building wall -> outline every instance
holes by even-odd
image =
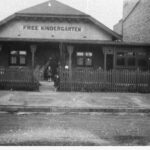
[[[122,20],[123,22],[122,18],[116,25],[115,24],[113,28],[115,32],[121,35],[122,35]]]
[[[124,0],[123,3],[123,18],[124,20],[127,16],[128,18],[128,16],[134,8],[136,5],[140,0]]]
[[[40,39],[45,40],[43,39],[51,40],[49,39],[55,40],[59,39],[57,40],[63,39],[63,40],[67,39],[78,40],[93,40],[112,41],[112,36],[105,31],[101,29],[97,26],[92,23],[88,22],[67,22],[53,21],[55,22],[47,21],[29,21],[19,20],[15,21],[16,20],[12,21],[0,28],[0,38],[11,38],[22,39],[20,38],[29,39]],[[70,31],[64,30],[64,28],[71,28],[69,27],[74,27],[74,29]],[[63,26],[63,30],[61,30],[59,29],[62,28]]]
[[[138,42],[142,42],[149,43],[150,41],[150,10],[150,1],[148,0],[141,0],[140,2],[134,10],[126,20],[124,21],[123,30],[124,38],[123,36],[124,41]]]
[[[150,5],[150,0],[124,0],[123,13],[123,40],[127,42],[138,42],[149,43],[150,41]],[[120,27],[118,24],[114,26],[114,30],[117,31],[121,30],[120,29]]]

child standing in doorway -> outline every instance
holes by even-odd
[[[52,71],[51,66],[48,66],[47,73],[48,81],[51,82],[52,80]]]

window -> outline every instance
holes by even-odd
[[[136,59],[134,58],[128,58],[127,61],[127,66],[131,67],[129,66],[133,67],[132,66],[134,67],[136,64]]]
[[[146,52],[138,52],[130,51],[126,52],[124,51],[120,51],[122,52],[117,52],[116,55],[116,63],[117,67],[121,67],[132,68],[137,68],[137,67],[141,69],[145,68],[149,68],[148,67]]]
[[[147,61],[145,59],[141,58],[142,59],[138,59],[138,66],[143,68],[146,67],[147,67]]]
[[[22,66],[26,65],[26,60],[27,52],[23,50],[17,51],[16,50],[12,50],[11,52],[10,50],[10,65],[15,66]]]
[[[87,66],[88,67],[92,66],[92,59],[93,53],[91,52],[78,52],[76,53],[77,59],[77,65],[80,66]]]
[[[117,66],[125,66],[125,53],[123,52],[117,52]]]
[[[138,52],[137,54],[139,55],[137,56],[144,57],[146,56],[146,53],[144,52]]]
[[[136,53],[134,52],[127,52],[127,66],[130,67],[134,67],[136,64],[136,57],[135,59]]]
[[[137,60],[138,66],[140,69],[144,69],[148,68],[148,63],[146,57],[146,53],[144,52],[138,52],[138,56]]]
[[[135,67],[136,65],[136,53],[131,51],[127,52],[117,52],[117,60],[116,65],[120,67]]]
[[[10,61],[12,65],[16,65],[17,63],[17,51],[11,51],[10,54],[11,56]]]

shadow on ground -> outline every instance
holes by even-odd
[[[116,140],[114,141],[117,142],[117,145],[124,145],[137,146],[137,145],[141,146],[145,146],[149,144],[150,143],[150,139],[142,136],[138,136],[126,135],[118,135],[120,136],[116,136],[112,139]]]

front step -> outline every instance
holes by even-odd
[[[40,87],[39,88],[40,92],[51,91],[56,91],[56,88],[54,86],[54,82],[53,82],[44,81],[40,82]]]

